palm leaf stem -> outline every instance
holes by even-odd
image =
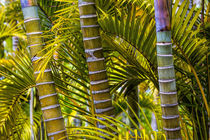
[[[205,96],[205,94],[202,86],[197,74],[195,70],[190,61],[182,49],[179,45],[179,44],[175,42],[175,43],[179,49],[180,51],[187,61],[193,73],[194,77],[195,77],[200,90],[202,95],[205,106],[208,114],[208,117],[210,117],[210,113],[207,100]]]

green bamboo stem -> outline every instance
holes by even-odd
[[[157,60],[158,64],[159,86],[159,90],[161,102],[162,111],[163,129],[165,130],[166,138],[168,140],[181,140],[180,126],[179,119],[179,115],[177,98],[176,85],[174,68],[173,61],[172,49],[171,36],[171,0],[154,0],[155,4],[155,18],[156,22],[157,44]]]
[[[81,27],[83,35],[83,39],[86,56],[88,66],[90,82],[91,87],[90,88],[91,91],[93,96],[95,108],[95,113],[99,115],[103,115],[112,116],[114,115],[114,107],[112,106],[112,102],[110,93],[109,88],[105,66],[104,57],[103,55],[102,44],[100,36],[99,27],[97,20],[96,10],[95,5],[95,0],[79,0],[79,5],[80,19]],[[97,123],[98,127],[101,128],[106,129],[106,126],[101,124]],[[103,119],[99,117],[99,119],[103,120]]]
[[[43,113],[44,120],[46,127],[48,138],[50,140],[57,140],[61,138],[67,139],[66,135],[66,131],[64,123],[64,120],[61,113],[61,109],[58,100],[53,79],[51,70],[49,65],[47,65],[47,67],[42,77],[38,79],[37,78],[38,74],[41,72],[36,70],[42,61],[41,59],[45,52],[41,51],[43,48],[43,40],[41,36],[40,23],[37,8],[36,0],[21,0],[22,9],[24,17],[24,21],[26,29],[26,33],[28,40],[28,46],[30,49],[30,53],[32,58],[32,62],[34,71],[34,75],[36,80],[36,84],[41,105],[41,109]]]

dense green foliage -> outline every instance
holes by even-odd
[[[116,118],[103,118],[117,126],[117,129],[105,122],[108,127],[124,137],[128,131],[133,131],[127,124],[122,121],[130,117],[126,111],[129,106],[126,101],[126,97],[130,92],[130,88],[138,86],[140,117],[138,120],[141,127],[135,127],[147,139],[164,139],[164,136],[161,123],[161,111],[158,93],[159,85],[158,87],[156,52],[156,37],[153,0],[96,0],[97,9],[103,42],[104,54],[106,58],[106,63],[113,99],[113,103],[116,108]],[[50,62],[56,85],[56,89],[59,94],[59,98],[67,130],[68,135],[70,139],[83,138],[92,139],[97,138],[102,140],[101,136],[111,139],[118,136],[104,130],[100,130],[94,125],[96,121],[92,97],[89,91],[89,83],[87,66],[83,46],[78,9],[78,0],[58,0],[54,1],[38,0],[39,11],[45,44],[46,55],[43,57],[44,63],[40,66],[40,70],[44,71],[46,64]],[[190,2],[187,0],[180,2],[176,0],[173,5],[172,16],[172,37],[175,69],[176,75],[179,107],[181,123],[181,131],[184,140],[198,139],[201,140],[207,140],[208,134],[208,114],[207,109],[210,101],[209,50],[209,8],[207,11],[203,27],[200,18],[200,13],[201,9],[196,9],[195,6],[188,10]],[[9,3],[5,6],[0,6],[0,75],[4,77],[0,81],[0,139],[30,139],[29,108],[29,97],[30,91],[35,84],[30,58],[28,51],[23,23],[23,19],[19,1]],[[46,139],[38,97],[34,88],[35,95],[34,110],[34,131],[37,139]],[[18,50],[14,52],[3,44],[13,36],[17,36],[19,39]],[[151,114],[155,113],[157,124],[157,130],[153,130],[151,126]],[[76,120],[81,120],[75,125]]]

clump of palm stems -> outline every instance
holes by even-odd
[[[156,32],[154,8],[154,4],[153,0],[95,0],[98,20],[102,42],[103,51],[110,88],[112,103],[115,108],[115,112],[114,116],[96,114],[95,109],[94,102],[90,88],[90,82],[84,47],[82,34],[80,24],[80,18],[77,0],[58,0],[54,1],[38,0],[37,2],[41,28],[44,45],[42,52],[46,52],[43,56],[40,65],[37,67],[41,74],[37,77],[41,79],[48,64],[52,71],[55,86],[65,125],[68,138],[73,140],[78,139],[132,139],[144,138],[147,140],[164,140],[166,137],[163,127],[162,115],[160,103],[157,62],[156,41]],[[204,26],[201,22],[201,10],[194,5],[189,9],[190,1],[188,0],[181,1],[177,0],[172,2],[171,21],[171,37],[177,92],[178,106],[182,140],[192,140],[190,139],[207,140],[209,137],[209,104],[210,100],[209,87],[210,83],[209,68],[209,38],[208,34],[209,16],[209,2],[204,17]],[[0,91],[0,139],[26,140],[31,138],[31,130],[29,112],[29,106],[30,94],[32,87],[34,91],[33,120],[34,120],[33,131],[35,139],[46,140],[47,134],[40,103],[38,98],[33,70],[23,23],[23,18],[19,1],[16,1],[0,6]],[[138,109],[137,113],[126,100],[133,90],[136,89],[139,100],[133,101]],[[18,50],[14,51],[10,49],[13,35],[19,38]],[[106,129],[98,128],[95,122],[100,122]],[[152,114],[153,112],[156,122],[155,131],[151,122],[155,120]],[[17,11],[17,17],[9,16],[5,13],[16,15]]]

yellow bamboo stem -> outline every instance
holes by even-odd
[[[47,134],[49,140],[57,140],[61,138],[67,139],[66,135],[66,131],[64,123],[64,120],[61,113],[61,109],[58,101],[57,94],[55,88],[51,70],[49,65],[47,65],[46,69],[44,72],[43,76],[37,79],[38,74],[39,75],[40,71],[36,71],[41,62],[42,64],[42,56],[44,55],[44,51],[42,51],[43,47],[43,40],[41,36],[42,33],[40,29],[40,25],[38,13],[37,9],[37,5],[35,0],[21,0],[22,9],[24,17],[24,21],[26,29],[26,33],[28,40],[28,47],[29,47],[32,60],[32,63],[34,71],[34,76],[36,80],[36,85],[38,92],[39,98],[41,105],[41,109],[43,113],[44,121],[46,126]]]

